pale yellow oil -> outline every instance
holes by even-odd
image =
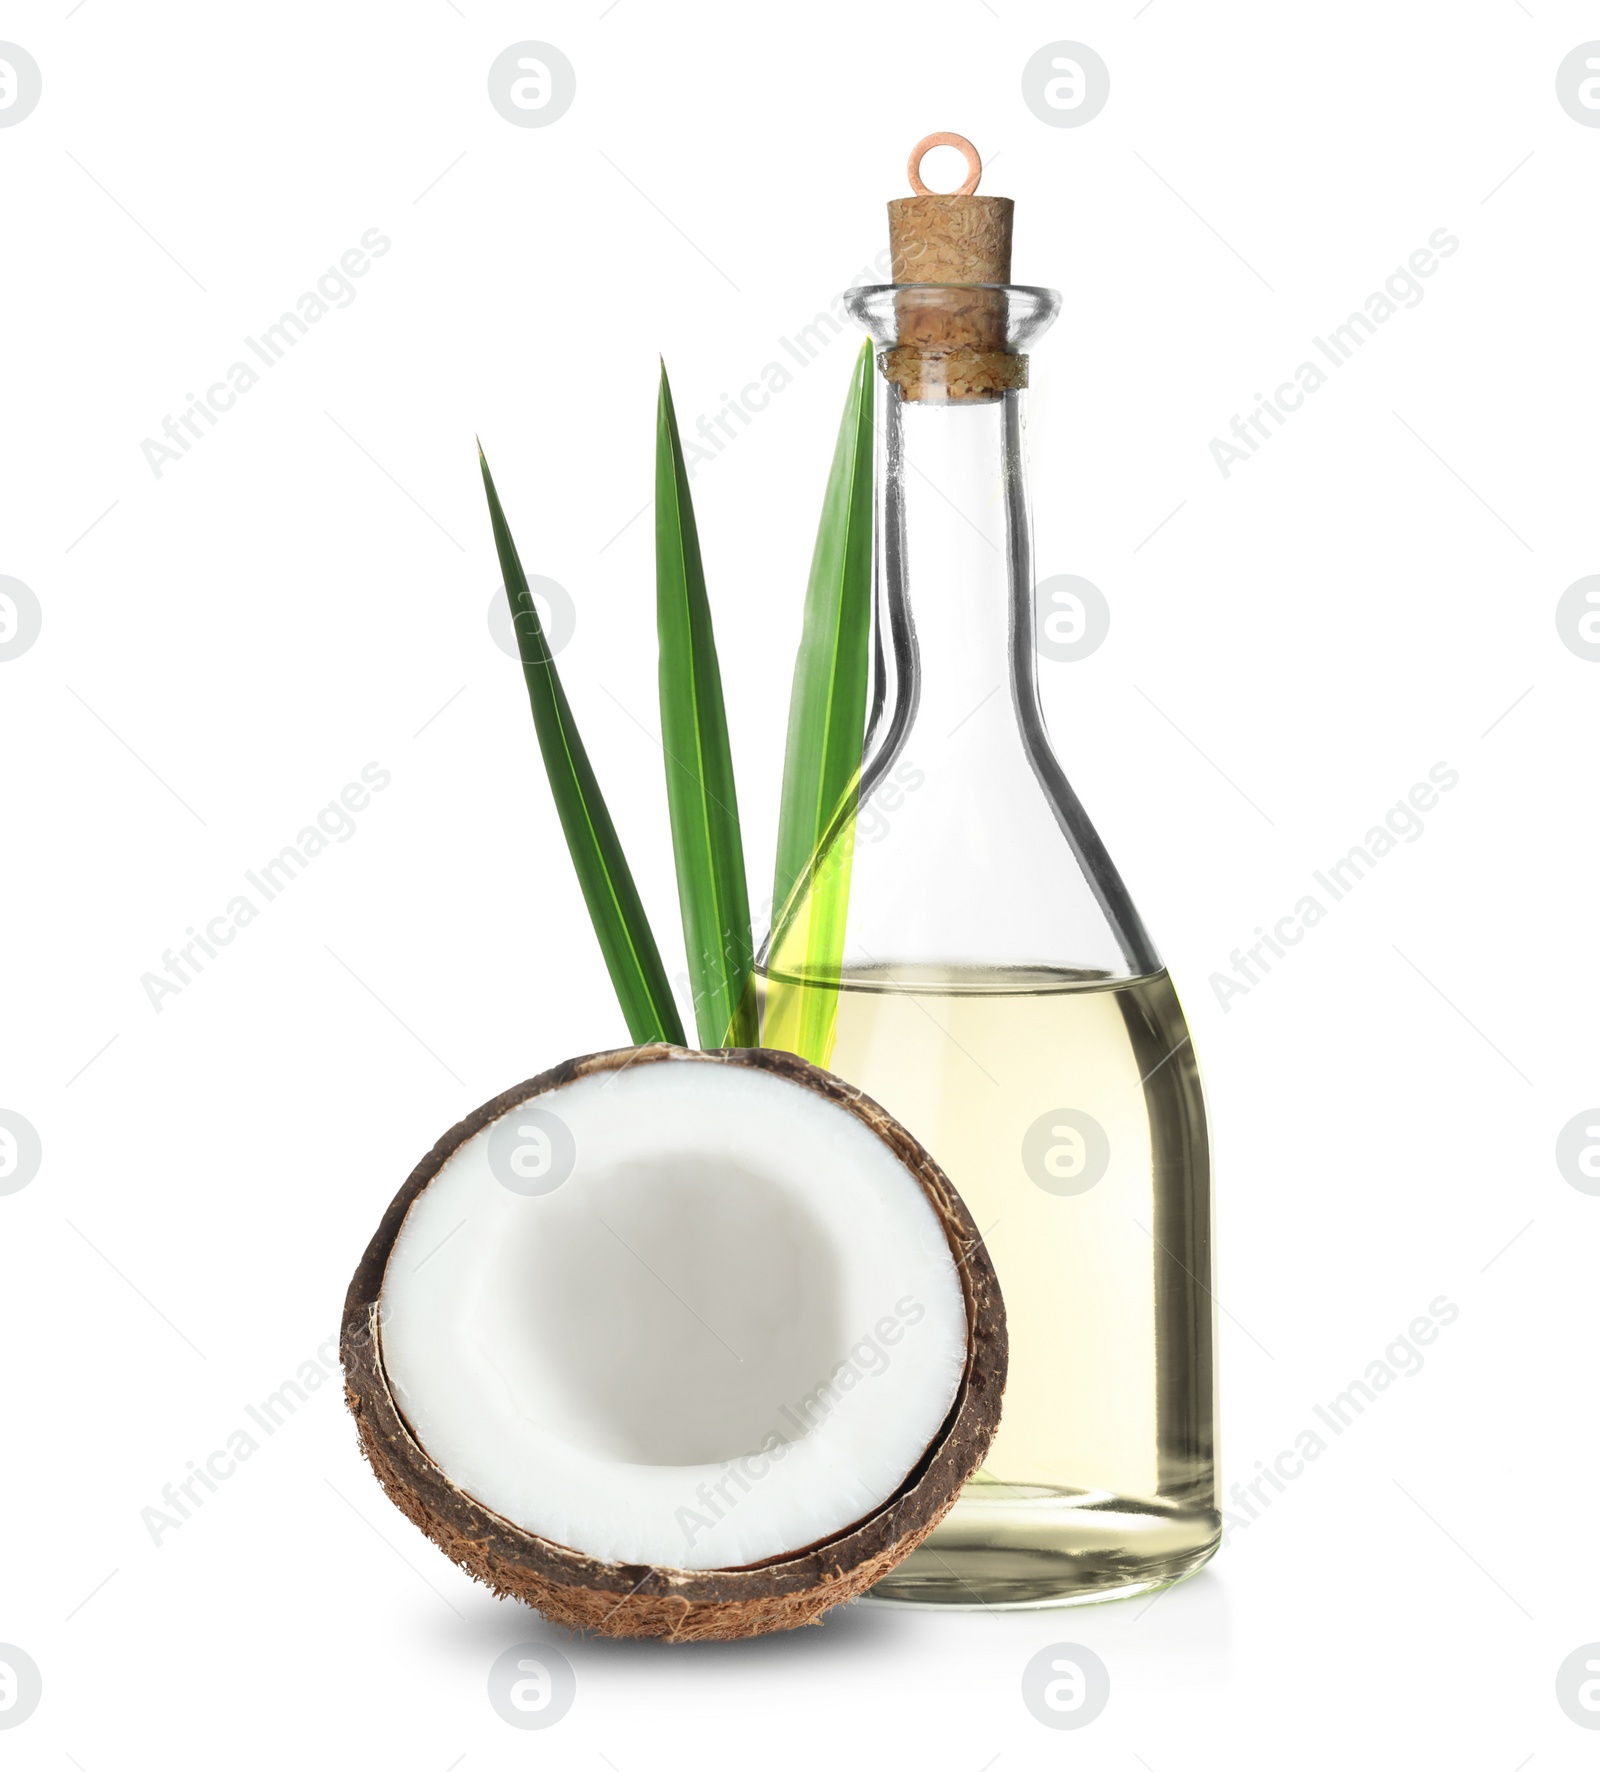
[[[1213,1553],[1221,1530],[1214,1488],[1214,1396],[1209,1153],[1202,1085],[1181,1009],[1166,972],[1128,981],[1067,973],[903,970],[849,974],[840,990],[831,1068],[882,1104],[929,1148],[969,1205],[998,1273],[1007,1315],[1011,1359],[1000,1428],[984,1467],[931,1538],[873,1590],[873,1598],[961,1606],[1042,1606],[1110,1598],[1158,1587],[1192,1572]]]

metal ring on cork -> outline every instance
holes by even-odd
[[[913,192],[919,196],[938,195],[928,188],[920,176],[920,166],[923,158],[933,148],[943,146],[956,148],[966,158],[968,169],[967,179],[950,195],[970,196],[975,193],[983,172],[981,159],[974,145],[964,137],[952,132],[935,132],[923,138],[912,150],[908,163],[908,176]]]

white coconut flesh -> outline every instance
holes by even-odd
[[[920,1185],[887,1144],[852,1114],[805,1085],[749,1066],[659,1061],[585,1078],[534,1098],[464,1142],[412,1204],[387,1262],[380,1307],[382,1361],[397,1401],[424,1451],[463,1491],[523,1529],[601,1560],[700,1570],[736,1567],[783,1556],[853,1525],[894,1495],[938,1433],[955,1398],[967,1355],[967,1307],[946,1236]]]

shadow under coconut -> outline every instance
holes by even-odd
[[[832,1609],[816,1624],[744,1639],[678,1643],[648,1637],[616,1638],[571,1631],[515,1600],[498,1600],[480,1589],[465,1598],[466,1624],[457,1625],[428,1613],[423,1634],[430,1643],[459,1653],[463,1647],[477,1647],[492,1658],[518,1640],[546,1640],[586,1661],[622,1667],[658,1665],[665,1661],[737,1663],[748,1667],[779,1660],[853,1658],[865,1651],[886,1649],[904,1640],[911,1618],[894,1608],[847,1603]]]

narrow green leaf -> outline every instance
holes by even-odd
[[[658,1041],[686,1045],[683,1029],[660,956],[613,824],[575,724],[486,461],[480,447],[479,456],[497,552],[520,651],[537,737],[554,799],[583,895],[633,1042]]]
[[[718,660],[687,474],[664,363],[659,387],[656,465],[656,559],[660,710],[669,807],[683,931],[701,1047],[757,1045],[758,1033],[752,978],[753,952],[742,841]]]
[[[825,1067],[831,1057],[845,933],[868,690],[873,561],[873,354],[868,342],[857,359],[827,484],[808,585],[802,636],[793,679],[777,846],[764,1044],[787,1048]]]

